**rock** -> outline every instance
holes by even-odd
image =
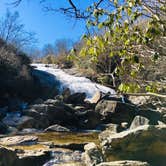
[[[18,129],[15,127],[9,126],[8,129],[8,133],[14,135],[16,135],[18,133]]]
[[[120,161],[105,162],[97,165],[98,166],[151,166],[146,162],[136,161],[126,160],[122,161],[124,160]]]
[[[50,105],[48,106],[46,114],[47,114],[50,124],[60,124],[64,125],[62,124],[69,125],[77,125],[78,121],[77,116],[75,114],[75,110],[71,107],[68,105],[61,102],[60,102],[55,105]]]
[[[77,105],[83,104],[86,97],[86,93],[76,93],[72,94],[66,98],[64,98],[64,102],[67,103],[76,105],[79,104]]]
[[[95,166],[95,165],[100,163],[105,161],[104,160],[101,150],[94,144],[94,143],[90,143],[84,146],[84,148],[85,151],[82,155],[82,159],[86,166]]]
[[[53,105],[59,102],[58,100],[54,99],[49,99],[45,101],[44,104],[50,105],[48,104],[53,104]]]
[[[41,115],[40,116],[40,112],[39,112],[34,109],[27,109],[22,111],[22,115],[33,117],[35,119],[39,119]]]
[[[40,131],[40,130],[33,128],[26,128],[22,130],[18,133],[25,134],[39,133]]]
[[[14,164],[17,158],[16,153],[13,151],[4,147],[0,146],[0,166],[14,166]]]
[[[53,133],[53,131],[56,132],[70,132],[70,129],[67,128],[56,124],[51,126],[50,126],[43,131],[48,132],[52,131]]]
[[[35,105],[31,105],[30,108],[35,110],[40,113],[43,112],[41,113],[45,113],[47,110],[48,105],[44,104],[33,104]]]
[[[101,98],[102,97],[102,93],[99,91],[97,91],[94,95],[90,101],[90,103],[94,103],[97,104]]]
[[[67,89],[64,89],[62,93],[63,99],[65,102],[71,94],[71,92],[69,88],[65,88]]]
[[[36,144],[38,140],[38,137],[36,136],[31,136],[27,135],[25,136],[15,136],[0,138],[0,141],[2,145],[12,146],[15,145],[29,145]]]
[[[18,116],[16,115],[10,116],[11,115],[7,116],[3,119],[3,123],[9,126],[15,127],[19,129],[20,130],[24,128],[33,128],[34,126],[34,129],[37,125],[37,121],[35,121],[32,117],[26,116]]]
[[[92,110],[88,110],[83,112],[81,111],[77,111],[76,114],[79,120],[78,119],[79,125],[80,128],[89,129],[93,129],[97,127],[97,124],[98,126],[101,122],[101,116],[96,112]]]
[[[114,134],[118,133],[118,125],[116,124],[109,124],[109,126],[105,129],[107,130],[105,130],[99,134],[99,140],[101,141],[105,140],[110,136]]]
[[[102,117],[104,122],[110,123],[121,124],[123,122],[128,122],[130,124],[134,117],[136,113],[136,111],[135,106],[132,105],[127,103],[123,103],[118,101],[105,100],[101,100],[96,106],[95,111],[99,113]]]
[[[35,119],[37,123],[36,124],[34,127],[39,129],[43,129],[49,126],[50,124],[48,117],[46,113],[42,113],[41,111],[41,113],[33,109],[27,109],[23,111],[23,115],[29,116]]]
[[[8,129],[7,125],[1,122],[0,123],[0,134],[4,134],[7,133]]]
[[[160,112],[146,109],[146,110],[141,109],[141,111],[140,109],[137,113],[137,115],[139,115],[148,119],[149,120],[149,124],[152,125],[158,125],[158,121],[162,121],[162,114]]]
[[[134,129],[140,126],[144,125],[148,125],[150,121],[146,118],[141,116],[136,116],[133,121],[130,127],[130,129]]]
[[[163,166],[165,165],[166,147],[166,125],[162,125],[154,126],[145,125],[143,126],[138,127],[135,129],[126,131],[109,136],[107,139],[102,142],[102,147],[103,153],[107,160],[107,161],[118,160],[137,160],[146,161],[151,164],[154,165],[158,165]]]
[[[0,120],[4,118],[6,116],[8,109],[7,107],[3,107],[5,108],[0,108]]]
[[[150,98],[150,96],[129,96],[129,99],[133,104],[138,105],[142,105],[147,103]]]
[[[77,111],[85,111],[86,109],[86,107],[82,106],[76,106],[73,108]]]
[[[33,104],[41,104],[45,101],[43,99],[39,98],[35,100],[34,100]]]

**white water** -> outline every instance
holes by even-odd
[[[112,89],[102,85],[95,83],[88,79],[84,77],[78,77],[71,75],[70,75],[66,73],[60,69],[56,69],[50,66],[46,68],[44,64],[32,64],[32,66],[35,66],[37,71],[38,70],[43,71],[51,74],[55,76],[55,79],[59,81],[61,86],[60,89],[61,90],[66,89],[64,88],[68,88],[70,89],[72,93],[81,92],[85,92],[87,96],[87,99],[91,99],[96,92],[99,91],[103,92],[104,93],[110,92],[111,94],[115,94],[116,92]]]

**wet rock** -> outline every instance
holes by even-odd
[[[57,132],[70,132],[70,129],[67,128],[56,124],[51,126],[50,126],[43,131],[48,132],[52,132],[50,131],[54,132],[52,131]]]
[[[17,158],[16,153],[13,151],[4,147],[0,146],[0,165],[3,166],[13,166]]]
[[[32,128],[36,126],[37,125],[37,121],[35,121],[32,117],[26,116],[22,116],[14,115],[10,116],[11,115],[7,116],[3,119],[3,123],[9,126],[15,127],[19,129],[20,130],[24,128]]]
[[[154,126],[145,125],[143,126],[138,127],[135,129],[126,131],[109,136],[107,139],[102,142],[102,147],[104,155],[107,159],[107,161],[116,160],[137,160],[146,161],[151,164],[153,165],[157,165],[164,166],[165,164],[166,148],[165,150],[166,144],[166,125],[162,125]]]
[[[26,150],[28,151],[24,151],[20,153],[17,152],[18,159],[15,161],[15,165],[20,166],[40,166],[44,164],[51,156],[51,153],[49,151],[41,150],[36,150],[32,151],[30,150]]]
[[[130,124],[136,113],[136,111],[135,106],[132,105],[127,103],[123,103],[118,101],[106,100],[101,100],[96,106],[95,111],[99,113],[102,116],[103,120],[103,121],[111,123],[120,124],[123,122],[128,122]]]
[[[141,116],[136,116],[133,121],[130,127],[130,129],[133,129],[139,127],[139,126],[148,125],[150,121],[146,118]]]
[[[115,161],[102,163],[97,165],[98,166],[150,166],[147,162],[135,161],[127,160],[123,160],[125,161]]]
[[[73,151],[75,152],[68,150],[61,150],[63,149],[59,150],[53,151],[53,155],[52,153],[53,158],[54,159],[52,159],[43,165],[44,166],[48,166],[52,165],[56,166],[81,166],[82,164],[80,165],[81,157],[81,152],[79,151]]]
[[[0,138],[0,143],[3,145],[11,146],[16,145],[29,145],[36,144],[38,140],[38,137],[36,136],[32,136],[26,135],[28,136],[15,136]]]
[[[86,166],[93,166],[98,164],[105,161],[104,160],[101,150],[94,144],[94,143],[90,143],[84,146],[85,151],[82,155],[82,159],[84,162]]]
[[[8,129],[7,125],[1,122],[0,123],[0,134],[4,134],[7,133]]]

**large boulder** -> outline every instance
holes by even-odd
[[[96,143],[90,143],[84,146],[84,148],[85,151],[82,155],[82,159],[84,162],[86,166],[95,166],[95,165],[100,163],[104,161],[104,160],[101,150],[94,144]]]
[[[128,160],[124,160],[122,161],[118,161],[106,162],[96,165],[99,166],[150,166],[147,162],[135,161]]]
[[[113,123],[120,124],[123,122],[128,122],[130,124],[136,114],[136,110],[135,106],[132,105],[128,103],[123,103],[119,101],[105,100],[101,100],[96,106],[95,111],[99,113],[103,118],[104,121],[107,122]]]
[[[58,124],[65,125],[63,124],[68,125],[77,125],[78,120],[75,114],[75,110],[71,107],[68,105],[61,102],[60,102],[55,105],[48,105],[46,115],[47,113],[48,118],[50,122],[50,124]]]
[[[27,110],[23,110],[22,114],[26,116],[29,116],[35,119],[37,123],[38,124],[35,126],[33,126],[39,129],[43,129],[49,126],[50,124],[49,119],[46,113],[39,112],[33,109],[25,109]]]
[[[162,125],[154,126],[145,125],[143,126],[138,127],[135,129],[126,131],[112,135],[111,135],[106,139],[102,142],[102,147],[105,158],[106,157],[107,161],[118,160],[137,160],[146,161],[153,165],[157,165],[164,166],[166,161],[165,157],[166,155],[166,125]]]

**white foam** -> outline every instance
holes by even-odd
[[[87,78],[83,77],[79,77],[71,75],[70,75],[66,73],[60,69],[56,69],[51,66],[46,67],[44,64],[33,64],[31,65],[36,67],[36,70],[44,71],[49,73],[53,75],[55,75],[56,79],[57,80],[59,81],[61,85],[61,89],[69,88],[70,89],[72,93],[81,92],[85,92],[87,96],[87,100],[88,99],[92,98],[94,94],[98,91],[100,91],[104,93],[110,92],[110,94],[115,94],[116,92],[112,89],[108,87],[98,84],[93,82]]]

